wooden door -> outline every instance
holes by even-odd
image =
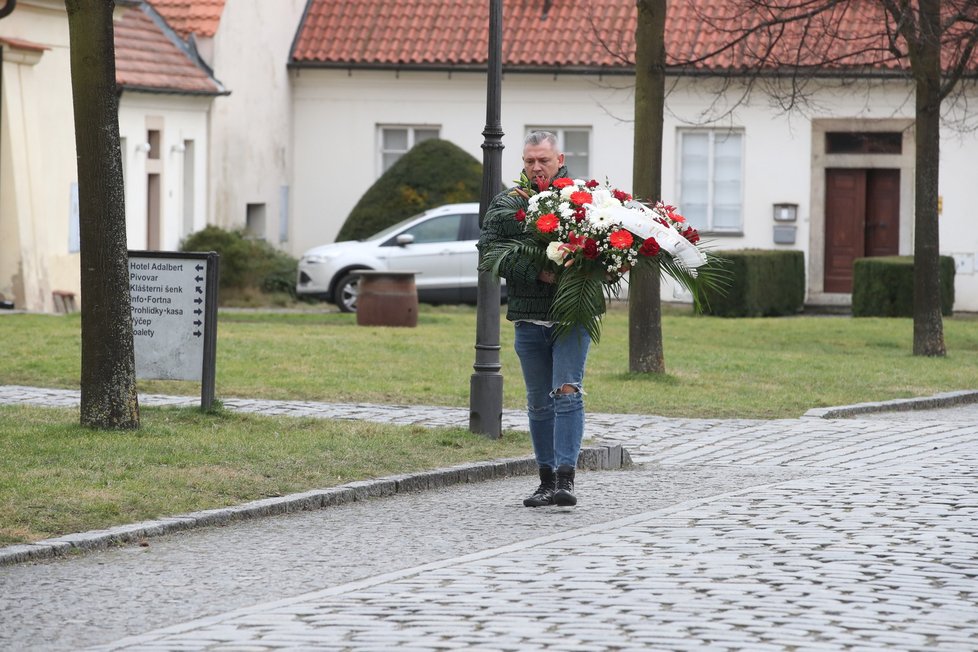
[[[855,259],[868,256],[894,255],[898,253],[899,235],[899,169],[826,169],[826,208],[824,292],[848,293],[852,292],[853,264]]]
[[[866,237],[865,256],[880,256],[897,255],[899,247],[899,213],[900,175],[898,169],[867,169],[867,184]]]
[[[865,231],[866,179],[865,170],[853,169],[826,169],[826,210],[824,292],[851,292],[853,260],[862,256],[865,249]]]

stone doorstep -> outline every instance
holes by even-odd
[[[301,511],[308,511],[380,497],[503,478],[537,474],[537,466],[532,456],[471,463],[440,469],[354,482],[335,487],[258,500],[234,506],[206,510],[104,529],[66,535],[29,544],[22,544],[0,548],[0,566],[64,556],[74,552],[94,551],[115,545],[136,543],[144,539],[193,528],[227,524],[236,521]],[[579,456],[578,469],[591,471],[621,469],[633,464],[630,455],[620,444],[583,447]]]

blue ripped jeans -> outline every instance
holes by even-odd
[[[584,429],[583,375],[591,338],[583,328],[576,328],[562,338],[555,337],[554,328],[523,321],[516,321],[514,347],[520,360],[526,388],[530,432],[538,467],[554,469],[562,465],[576,466],[582,442]],[[560,391],[567,384],[576,390],[568,394]]]

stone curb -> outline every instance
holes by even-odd
[[[335,487],[258,500],[231,507],[212,509],[104,529],[67,535],[37,542],[0,548],[0,566],[63,556],[71,552],[84,552],[97,550],[120,544],[131,544],[147,538],[199,527],[228,524],[237,521],[302,511],[308,511],[380,497],[503,478],[536,474],[537,466],[532,456],[471,463],[440,469],[354,482]],[[582,447],[577,468],[584,470],[608,470],[625,468],[633,464],[630,455],[620,444]]]
[[[931,409],[974,403],[978,402],[978,391],[968,390],[963,390],[936,394],[930,397],[898,399],[876,402],[868,402],[849,405],[823,408],[814,408],[807,411],[801,418],[814,418],[831,419],[852,417],[861,414],[894,411],[905,411]]]

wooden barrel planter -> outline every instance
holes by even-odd
[[[358,272],[360,276],[356,305],[357,324],[363,326],[379,326],[416,327],[418,318],[418,300],[414,271],[384,271],[368,270]]]

